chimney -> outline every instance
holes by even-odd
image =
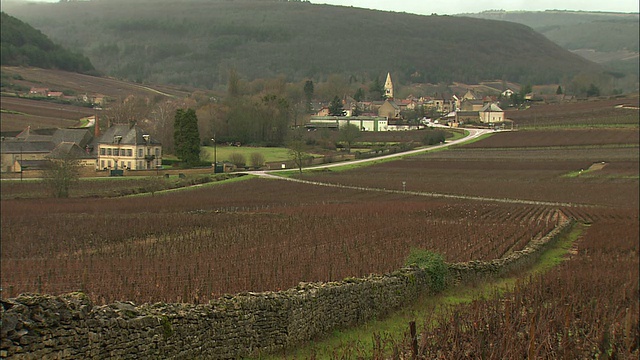
[[[96,112],[94,119],[95,119],[94,124],[94,138],[97,140],[100,136],[99,119],[97,114]]]

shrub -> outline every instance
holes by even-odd
[[[448,271],[448,267],[442,255],[423,249],[412,248],[405,262],[405,265],[416,265],[425,270],[430,275],[432,282],[432,289],[437,292],[444,290],[446,283],[446,279]]]
[[[433,145],[443,143],[445,142],[445,132],[441,130],[428,130],[422,140],[423,144],[428,145]]]
[[[246,163],[246,160],[244,156],[240,153],[232,153],[230,157],[230,161],[239,168],[241,168],[245,167]]]
[[[265,162],[265,158],[262,153],[255,152],[251,154],[250,159],[251,166],[255,168],[259,168],[263,166]]]

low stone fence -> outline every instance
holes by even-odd
[[[277,292],[247,293],[223,297],[204,305],[160,303],[137,305],[125,301],[96,307],[83,293],[73,293],[57,296],[23,294],[15,298],[2,300],[2,319],[0,357],[15,359],[192,359],[196,358],[223,359],[253,356],[285,349],[325,334],[335,329],[362,323],[373,318],[379,318],[431,291],[432,281],[426,270],[416,267],[407,267],[390,274],[325,283],[301,283],[297,287]],[[564,221],[548,235],[504,259],[487,262],[472,262],[448,265],[454,279],[463,280],[475,274],[496,274],[525,262],[570,228],[570,221]]]
[[[544,250],[555,242],[560,237],[570,231],[575,221],[567,218],[560,212],[561,219],[558,225],[547,234],[541,238],[531,240],[523,250],[516,251],[502,258],[489,261],[472,261],[460,263],[449,264],[449,284],[470,282],[485,277],[493,277],[502,275],[507,273],[533,264],[539,257]]]

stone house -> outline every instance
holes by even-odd
[[[505,118],[504,117],[504,112],[499,106],[494,103],[488,103],[479,111],[480,121],[484,123],[497,123],[504,122]]]
[[[33,130],[29,127],[26,129],[14,137],[3,138],[0,145],[1,169],[2,172],[20,172],[26,168],[33,169],[38,169],[48,160],[51,153],[59,146],[64,143],[70,144],[74,144],[83,152],[82,156],[85,160],[85,165],[95,167],[95,158],[91,155],[93,147],[92,142],[93,138],[89,129],[45,129]]]
[[[20,172],[25,168],[24,163],[38,164],[46,162],[46,156],[55,148],[55,144],[49,141],[28,141],[5,139],[0,142],[1,172]]]
[[[460,110],[466,112],[477,112],[481,110],[485,105],[484,101],[480,99],[463,99],[460,105]]]
[[[378,116],[383,117],[385,117],[389,119],[396,119],[400,117],[400,107],[392,100],[386,100],[380,107],[378,110]]]
[[[107,129],[104,133],[96,142],[96,153],[97,157],[96,166],[97,170],[113,169],[114,170],[143,170],[156,169],[162,165],[162,144],[154,138],[147,132],[137,126],[121,125],[114,125]]]

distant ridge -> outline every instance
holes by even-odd
[[[427,16],[298,2],[243,0],[180,1],[158,0],[96,0],[83,2],[41,3],[5,6],[5,11],[31,24],[57,41],[86,55],[98,69],[109,75],[138,82],[197,86],[203,88],[221,88],[225,86],[229,69],[233,68],[246,80],[281,77],[290,82],[312,79],[323,82],[332,74],[341,75],[350,81],[363,82],[392,73],[398,83],[425,82],[433,83],[454,82],[476,83],[489,79],[536,84],[557,83],[578,73],[602,71],[599,66],[563,49],[528,27],[508,22],[448,16]]]

